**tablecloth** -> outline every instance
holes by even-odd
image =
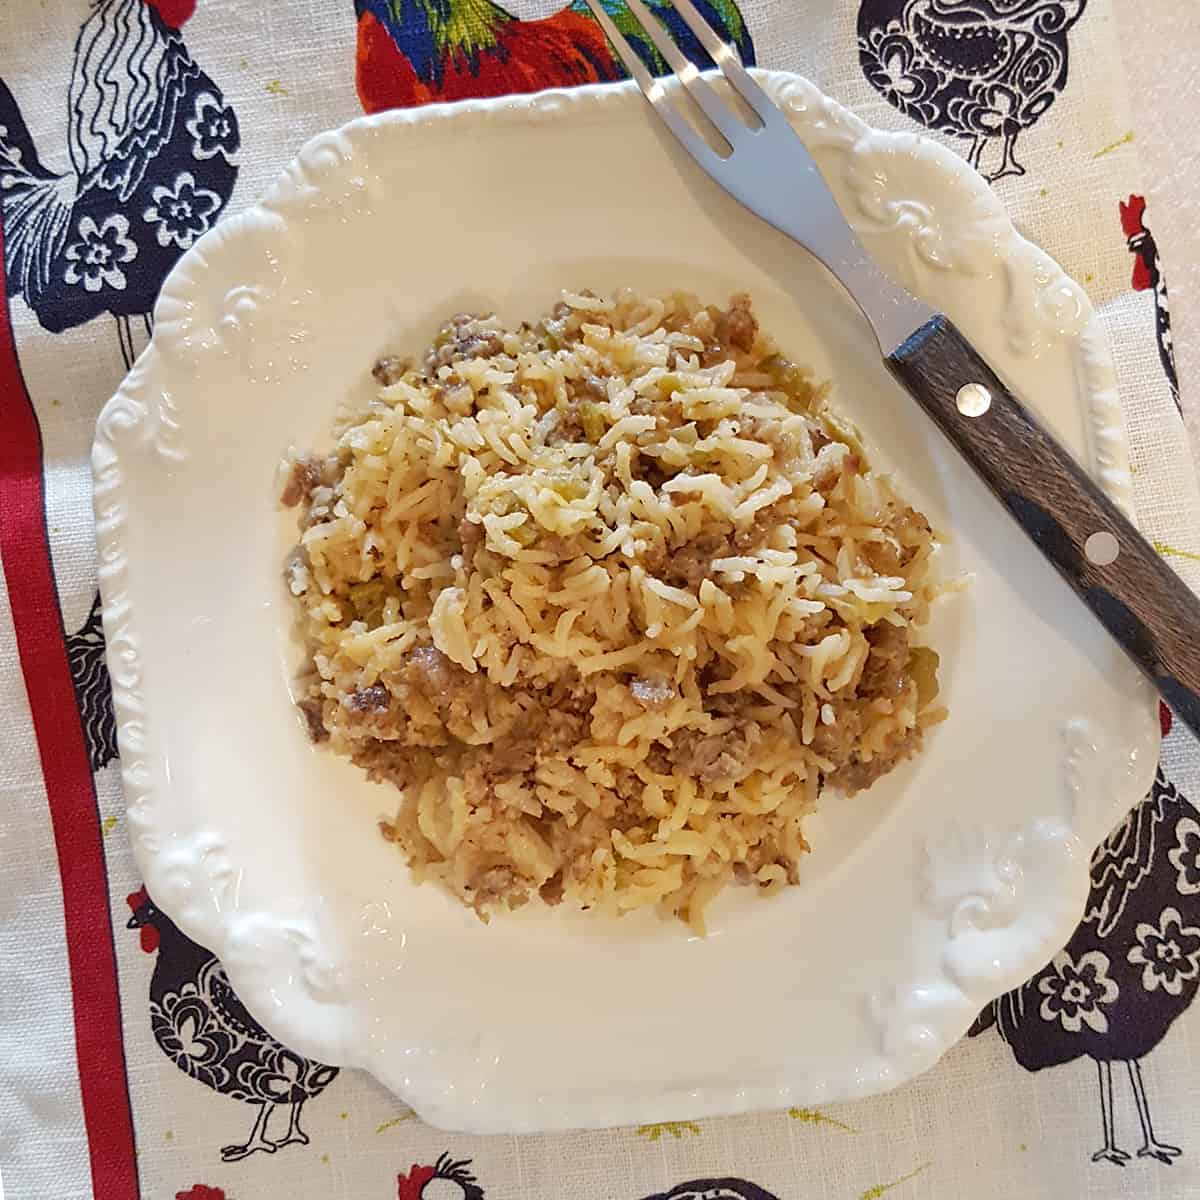
[[[1153,790],[1095,854],[1087,911],[1069,944],[1024,987],[997,1001],[935,1070],[892,1094],[853,1104],[569,1135],[477,1138],[433,1131],[364,1075],[311,1063],[264,1036],[252,1069],[234,1069],[229,1034],[188,988],[212,960],[150,906],[128,848],[97,598],[88,454],[96,414],[146,340],[156,291],[174,261],[219,219],[256,199],[304,138],[367,110],[612,77],[611,62],[575,52],[584,5],[535,0],[130,0],[6,0],[0,11],[0,224],[4,245],[0,351],[0,1170],[9,1200],[268,1200],[313,1197],[486,1200],[799,1200],[811,1197],[1200,1197],[1200,841],[1200,753],[1164,709],[1164,760]],[[925,130],[978,163],[1021,226],[1085,286],[1104,318],[1118,367],[1140,520],[1164,556],[1193,583],[1200,580],[1200,512],[1175,375],[1166,284],[1137,157],[1137,120],[1123,74],[1112,0],[707,0],[701,6],[762,65],[801,71],[881,127]]]
[[[1148,187],[1146,197],[1156,213],[1156,240],[1166,260],[1171,263],[1171,296],[1178,368],[1184,387],[1184,409],[1194,452],[1200,447],[1200,424],[1194,401],[1196,380],[1200,377],[1200,339],[1194,334],[1200,322],[1200,201],[1193,182],[1200,176],[1200,144],[1186,108],[1177,105],[1177,98],[1200,95],[1200,8],[1186,4],[1165,4],[1156,13],[1154,23],[1147,25],[1142,0],[1115,0],[1122,55],[1131,95],[1135,96],[1138,114],[1137,146]],[[1193,402],[1188,404],[1189,383]]]

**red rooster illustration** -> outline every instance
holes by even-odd
[[[186,937],[154,904],[144,888],[126,897],[132,914],[127,927],[140,929],[141,949],[158,955],[150,982],[150,1017],[156,1043],[180,1070],[220,1094],[257,1106],[253,1127],[245,1143],[224,1146],[220,1155],[225,1162],[238,1161],[257,1151],[271,1153],[290,1144],[306,1145],[310,1140],[299,1124],[304,1103],[322,1093],[338,1074],[338,1069],[306,1059],[278,1043],[252,1017],[233,990],[220,962],[208,951]],[[278,1110],[286,1110],[287,1127],[282,1137],[274,1141],[267,1137],[270,1118]]]
[[[398,1200],[485,1200],[485,1193],[470,1169],[471,1159],[453,1160],[448,1153],[443,1153],[433,1166],[414,1164],[409,1171],[398,1175]]]
[[[149,333],[150,314],[161,283],[180,255],[217,221],[234,187],[240,138],[237,119],[219,89],[191,58],[179,31],[194,12],[196,0],[91,0],[91,10],[77,37],[68,96],[68,151],[71,169],[62,175],[43,166],[13,94],[0,80],[0,203],[8,293],[22,295],[44,328],[57,334],[107,312],[117,319],[122,355],[127,368],[135,358],[131,318],[141,316]]]
[[[492,0],[355,0],[358,34],[356,62],[358,94],[364,110],[370,113],[440,101],[496,96],[621,79],[626,73],[583,0],[574,0],[557,13],[541,19],[520,21]],[[721,35],[735,45],[747,66],[755,62],[753,42],[734,0],[697,0],[697,7]],[[705,68],[713,63],[667,0],[648,0],[688,57]],[[627,11],[622,0],[603,0],[616,22],[652,69],[662,73],[666,65]]]
[[[1128,202],[1120,202],[1119,209],[1122,226],[1129,250],[1135,257],[1132,279],[1132,286],[1135,291],[1153,291],[1156,319],[1156,336],[1161,365],[1166,376],[1176,408],[1182,413],[1171,329],[1171,321],[1167,287],[1155,239],[1145,223],[1146,202],[1143,196],[1131,195]]]

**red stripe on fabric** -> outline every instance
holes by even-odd
[[[98,1200],[137,1200],[139,1195],[133,1126],[127,1085],[107,877],[94,785],[67,657],[45,521],[40,428],[22,375],[14,341],[3,268],[3,233],[0,229],[0,558],[3,562],[20,662],[31,709],[59,861],[73,1004],[76,1050],[94,1193]]]

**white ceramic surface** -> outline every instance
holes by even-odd
[[[474,1131],[519,1131],[679,1119],[858,1096],[894,1086],[929,1066],[962,1034],[983,1003],[1041,966],[1066,939],[1084,908],[1089,851],[1149,785],[1157,750],[1156,704],[1147,687],[885,372],[860,315],[804,253],[742,211],[673,151],[633,88],[621,85],[365,118],[309,143],[262,205],[226,220],[183,258],[162,291],[152,343],[100,418],[94,458],[104,612],[132,840],[151,896],[189,935],[216,951],[247,1006],[277,1035],[311,1057],[369,1069],[434,1124]],[[394,797],[308,743],[287,691],[296,651],[280,572],[287,534],[276,504],[277,464],[286,447],[320,444],[337,404],[367,395],[370,365],[384,348],[419,348],[448,312],[483,306],[515,319],[544,310],[562,286],[609,289],[623,283],[647,290],[685,286],[717,302],[744,288],[787,352],[835,381],[835,403],[863,427],[871,449],[950,539],[944,569],[974,573],[970,592],[941,606],[934,631],[950,714],[921,757],[851,802],[829,798],[807,831],[813,846],[798,886],[767,902],[738,891],[716,902],[707,940],[646,915],[617,922],[535,906],[486,926],[434,887],[413,887],[401,856],[375,830]],[[946,311],[1124,503],[1130,495],[1110,353],[1082,290],[1017,234],[990,190],[958,157],[920,137],[873,131],[796,76],[762,76],[790,113],[868,248],[914,292]]]

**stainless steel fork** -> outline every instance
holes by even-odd
[[[690,0],[673,0],[674,8],[755,119],[749,126],[681,51],[642,0],[625,2],[707,123],[709,137],[701,136],[676,105],[676,88],[652,76],[599,0],[586,0],[614,48],[661,119],[700,167],[742,204],[809,250],[839,279],[871,324],[888,368],[971,465],[1039,549],[1193,731],[1200,733],[1200,601],[1064,448],[1014,396],[955,325],[889,279],[866,252],[842,214],[811,155],[790,124]]]

